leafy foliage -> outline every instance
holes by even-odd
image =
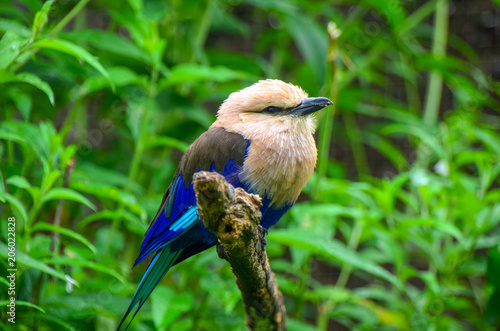
[[[334,99],[335,110],[320,113],[318,136],[319,157],[317,171],[304,190],[305,196],[268,236],[268,252],[286,301],[289,330],[326,330],[341,326],[352,330],[493,330],[499,327],[500,295],[500,140],[498,116],[500,84],[483,73],[475,51],[458,37],[448,35],[448,6],[446,1],[271,1],[255,0],[179,1],[147,0],[40,2],[23,0],[0,6],[0,102],[2,109],[0,128],[0,195],[2,219],[16,217],[17,323],[0,322],[4,330],[114,330],[144,270],[143,264],[130,271],[145,231],[172,177],[181,152],[213,122],[216,106],[230,93],[264,77],[278,78],[298,84],[311,94]],[[131,326],[132,330],[243,330],[244,312],[232,273],[212,250],[179,264],[167,275]],[[7,227],[0,227],[2,268],[7,270]],[[4,292],[9,284],[3,274],[0,286]],[[341,159],[338,150],[353,155]],[[0,301],[4,318],[6,301]]]

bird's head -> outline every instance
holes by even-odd
[[[315,121],[311,115],[315,112],[333,103],[330,100],[322,97],[316,98],[309,98],[307,94],[300,87],[278,80],[268,79],[262,80],[246,88],[231,94],[223,103],[219,109],[217,116],[216,126],[221,126],[227,129],[232,129],[245,135],[245,131],[256,130],[258,125],[260,129],[272,130],[270,132],[280,132],[284,130],[289,130],[291,126],[295,128],[298,126],[303,127],[312,133],[315,128]]]

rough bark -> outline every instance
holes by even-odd
[[[224,177],[217,173],[211,172],[198,172],[193,176],[194,190],[196,194],[198,206],[198,213],[206,228],[218,238],[217,251],[220,257],[228,261],[236,278],[236,282],[241,292],[247,316],[246,323],[251,330],[286,330],[285,317],[285,306],[274,275],[270,268],[265,248],[265,229],[258,225],[261,217],[260,208],[262,204],[258,196],[246,192],[240,188],[235,188],[227,182]]]

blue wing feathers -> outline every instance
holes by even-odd
[[[170,227],[150,238],[149,242],[144,245],[134,265],[134,266],[141,262],[146,256],[168,244],[175,239],[181,234],[188,230],[194,226],[199,222],[198,217],[196,211],[196,206],[191,206],[181,217],[174,222],[167,221],[163,211],[157,221],[163,221],[167,223],[171,224]]]
[[[192,183],[186,187],[182,172],[175,181],[170,193],[152,226],[148,232],[143,243],[138,257],[134,265],[135,266],[151,253],[167,244],[180,233],[185,223],[190,220],[183,217],[189,207],[196,206],[196,199]],[[240,168],[231,158],[227,163],[222,174],[234,185],[238,187],[242,185],[238,178],[238,173]],[[213,240],[211,233],[202,230],[202,234],[209,237],[208,244]],[[210,167],[210,171],[215,171],[215,165],[212,163]],[[208,240],[203,240],[206,244]],[[185,243],[188,245],[192,243]]]
[[[136,305],[138,306],[130,320],[129,324],[152,291],[171,267],[179,262],[212,246],[217,242],[217,238],[203,226],[197,215],[196,199],[191,178],[187,178],[181,171],[165,194],[164,200],[150,228],[147,232],[138,257],[134,266],[141,262],[146,257],[156,251],[156,254],[143,277],[121,322],[118,331],[123,326],[127,317]],[[270,200],[264,197],[261,209],[262,215],[261,225],[268,228],[276,223],[292,205],[277,209],[270,205]],[[229,183],[236,187],[240,187],[248,191],[248,187],[240,180],[241,166],[233,158],[229,158],[223,168],[218,168]],[[209,171],[216,171],[216,166],[212,161]],[[244,152],[246,157],[250,143],[249,141]],[[202,151],[207,154],[211,151]]]

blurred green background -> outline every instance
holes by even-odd
[[[289,330],[500,330],[500,82],[500,9],[497,1],[341,0],[337,1],[219,0],[119,0],[5,1],[0,2],[0,188],[1,214],[0,329],[5,330],[115,330],[145,269],[145,263],[131,270],[145,232],[171,180],[182,151],[214,121],[217,107],[230,93],[264,78],[277,78],[302,86],[311,96],[329,97],[336,104],[318,114],[318,167],[295,206],[269,234],[267,247],[271,264],[285,297]],[[129,330],[245,330],[243,305],[229,267],[212,249],[173,267],[137,316]],[[7,217],[16,217],[17,324],[7,323]]]

